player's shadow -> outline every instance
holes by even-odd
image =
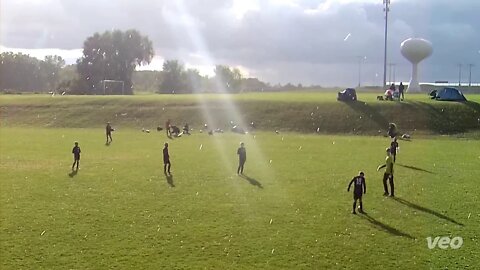
[[[69,174],[68,172],[68,176],[72,178],[76,176],[78,172],[77,170],[72,170]]]
[[[106,146],[110,146],[111,143],[110,142],[106,142],[105,145]]]
[[[400,164],[396,164],[399,166],[410,169],[424,172],[432,174],[436,174],[434,172],[420,168],[413,166]]]
[[[175,187],[173,179],[173,175],[171,174],[169,174],[165,173],[166,180],[170,187]]]
[[[255,179],[250,177],[246,175],[241,174],[240,177],[248,181],[251,185],[256,186],[259,188],[263,189],[263,187],[261,183]]]
[[[435,211],[419,205],[408,201],[401,198],[395,197],[393,199],[398,202],[411,208],[433,215],[437,217],[453,223],[457,225],[463,226],[465,225],[445,215]]]
[[[410,239],[414,239],[416,238],[407,233],[401,231],[377,220],[366,213],[362,213],[364,214],[357,215],[363,219],[367,220],[369,222],[375,227],[388,233],[392,235],[397,236],[405,237]]]

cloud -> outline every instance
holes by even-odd
[[[365,83],[379,83],[376,74],[383,74],[383,45],[384,17],[381,1],[365,0],[167,0],[160,1],[148,0],[127,1],[91,0],[20,0],[14,1],[0,0],[0,45],[12,48],[55,48],[71,50],[81,48],[85,39],[94,33],[114,29],[138,29],[153,41],[158,59],[179,59],[191,66],[207,67],[217,63],[243,67],[252,75],[271,82],[297,82],[330,85],[355,85],[358,77],[357,56],[367,56],[363,69]],[[409,64],[400,54],[399,45],[405,39],[414,36],[430,39],[434,45],[434,54],[422,64],[421,70],[425,80],[455,80],[458,73],[457,63],[478,63],[479,57],[480,31],[477,12],[480,8],[480,1],[459,0],[454,2],[447,0],[392,0],[391,10],[389,14],[389,62],[396,63],[397,78],[408,80]]]

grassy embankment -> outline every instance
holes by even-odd
[[[431,101],[425,94],[408,95],[406,102],[395,102],[377,101],[374,93],[359,93],[361,101],[353,103],[336,102],[335,93],[254,93],[234,95],[169,95],[115,96],[41,96],[37,95],[17,96],[0,96],[0,103],[3,126],[69,127],[102,127],[106,121],[112,121],[116,127],[143,128],[152,129],[162,124],[170,117],[179,127],[186,122],[198,130],[206,122],[212,127],[227,129],[230,121],[238,122],[242,120],[247,123],[254,122],[260,130],[276,130],[309,133],[314,132],[318,129],[321,133],[377,134],[379,130],[384,130],[389,122],[396,122],[402,131],[409,133],[437,133],[448,134],[480,130],[480,95],[468,95],[469,101],[465,103]]]

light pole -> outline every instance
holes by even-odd
[[[361,85],[361,68],[362,60],[366,60],[366,56],[357,56],[358,60],[358,87],[362,86]]]
[[[383,87],[387,86],[386,85],[386,78],[387,60],[387,43],[388,25],[388,14],[389,10],[390,0],[383,0],[383,4],[385,5],[384,9],[385,13],[385,25],[384,44],[384,66],[383,83]]]
[[[471,64],[467,65],[469,66],[469,88],[471,85],[472,80],[471,77],[471,72],[472,68],[474,65],[475,64]]]
[[[395,83],[395,65],[397,64],[393,63],[389,63],[388,65],[389,69],[388,70],[388,75],[389,73],[388,78],[389,84],[393,83],[391,82]],[[393,75],[393,81],[392,78],[392,73]]]
[[[461,74],[462,64],[458,64],[459,70],[459,75],[458,86],[461,86]]]

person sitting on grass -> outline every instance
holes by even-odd
[[[189,135],[190,135],[190,131],[188,123],[186,123],[183,128],[183,133]]]
[[[353,209],[352,214],[356,214],[356,207],[357,199],[359,202],[359,211],[360,213],[364,213],[363,209],[362,196],[364,194],[366,194],[366,183],[364,175],[365,174],[361,171],[358,176],[356,176],[351,180],[347,189],[347,192],[349,192],[351,185],[354,184],[354,188],[353,197],[354,200],[353,205]]]
[[[72,165],[72,170],[73,172],[74,168],[76,164],[76,170],[77,172],[79,168],[80,156],[81,150],[79,146],[77,141],[75,141],[75,145],[72,150],[72,152],[74,156],[74,161]]]

